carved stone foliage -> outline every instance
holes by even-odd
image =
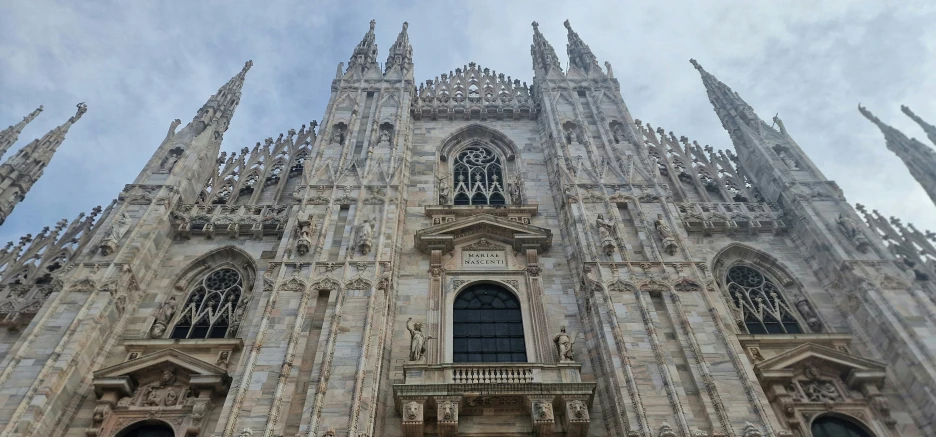
[[[503,118],[535,117],[538,112],[538,108],[531,95],[530,87],[519,81],[479,66],[473,62],[448,74],[443,74],[434,80],[428,80],[419,86],[416,97],[412,100],[411,113],[416,120],[424,117],[434,119],[441,117],[450,119],[459,118],[469,119],[473,117],[502,119]]]
[[[268,235],[282,237],[288,219],[287,215],[288,207],[284,205],[265,206],[261,205],[246,205],[242,206],[228,205],[183,205],[171,212],[171,219],[173,227],[181,238],[188,238],[192,235],[202,235],[210,240],[220,234],[233,239],[244,237],[261,238]]]
[[[707,236],[717,232],[730,234],[741,231],[752,233],[763,232],[783,233],[787,227],[784,221],[784,213],[778,205],[763,203],[680,203],[678,207],[681,219],[687,231],[692,232],[701,232]]]

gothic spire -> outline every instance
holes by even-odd
[[[412,48],[410,44],[407,31],[408,27],[408,23],[404,21],[402,29],[392,47],[391,46],[384,70],[388,71],[392,68],[399,65],[404,72],[412,67]]]
[[[197,133],[202,132],[205,128],[213,123],[218,122],[218,126],[216,130],[221,133],[225,132],[228,126],[241,97],[241,92],[245,79],[247,71],[251,68],[253,64],[252,60],[248,60],[240,72],[233,77],[214,94],[208,100],[200,109],[193,120],[193,123],[198,123],[197,129]]]
[[[759,131],[763,122],[754,112],[752,108],[733,90],[704,69],[696,60],[690,58],[690,63],[699,71],[710,101],[724,128],[734,137],[737,129],[743,124]]]
[[[362,73],[371,67],[377,66],[377,46],[375,42],[375,29],[376,21],[371,19],[369,29],[360,43],[356,46],[348,65],[348,72],[357,67]]]
[[[582,69],[586,74],[592,71],[602,71],[595,56],[587,44],[583,42],[577,33],[572,29],[568,19],[563,23],[568,31],[568,39],[567,50],[570,61],[569,66]]]
[[[69,129],[87,110],[87,106],[83,103],[78,103],[76,115],[72,116],[63,124],[50,131],[42,137],[33,141],[22,148],[13,156],[0,166],[0,224],[2,224],[12,211],[42,174],[58,147],[63,141]]]
[[[913,138],[909,138],[893,127],[884,123],[865,108],[859,105],[859,111],[879,128],[884,135],[887,148],[893,152],[905,163],[911,174],[922,186],[932,200],[936,204],[936,153],[932,148]]]
[[[19,122],[14,125],[12,125],[0,132],[0,157],[2,157],[17,140],[19,135],[25,126],[37,117],[43,110],[43,106],[41,104],[38,108],[26,116]]]
[[[936,126],[928,123],[911,111],[909,107],[902,105],[901,110],[918,124],[920,125],[925,132],[932,143],[936,145]]]
[[[547,74],[551,71],[561,72],[561,68],[555,50],[540,32],[538,28],[538,24],[535,20],[532,24],[534,30],[533,41],[531,48],[531,54],[533,59],[534,69],[541,69]]]

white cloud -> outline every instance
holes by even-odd
[[[38,0],[0,4],[0,124],[6,126],[43,103],[47,110],[21,134],[20,146],[66,120],[79,100],[88,102],[89,111],[70,133],[43,177],[0,230],[0,241],[10,240],[109,201],[133,178],[157,146],[172,118],[191,118],[208,96],[240,69],[245,60],[254,59],[241,102],[222,148],[233,151],[322,117],[337,63],[346,60],[375,17],[382,62],[403,21],[409,21],[418,81],[424,81],[472,61],[527,82],[533,81],[529,53],[533,19],[563,58],[566,37],[562,22],[566,17],[601,60],[611,62],[629,108],[635,117],[720,149],[731,146],[711,108],[697,73],[687,61],[691,56],[743,96],[765,119],[779,112],[791,134],[829,178],[837,181],[850,199],[925,228],[936,229],[936,209],[896,156],[885,148],[882,135],[855,110],[859,100],[883,120],[921,139],[921,130],[898,110],[903,103],[936,123],[936,78],[930,73],[936,70],[936,7],[923,0],[903,2],[898,10],[890,4],[858,1],[816,2],[797,1],[611,2],[510,1],[457,3],[437,2],[208,2],[64,3]]]

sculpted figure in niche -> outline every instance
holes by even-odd
[[[575,339],[575,334],[571,335],[567,334],[565,326],[561,326],[559,333],[554,336],[554,342],[556,346],[557,355],[560,362],[570,362],[574,361],[573,347]]]
[[[165,158],[160,166],[159,171],[161,172],[168,173],[174,166],[176,162],[180,159],[181,154],[182,153],[174,149],[169,152],[169,155]]]
[[[374,226],[370,219],[365,219],[359,227],[357,245],[362,255],[366,255],[370,252],[372,245],[372,238]]]
[[[143,406],[174,406],[178,399],[177,395],[170,387],[176,380],[175,374],[171,370],[167,369],[163,371],[159,380],[144,387],[140,401]]]
[[[605,254],[609,256],[613,254],[615,246],[615,242],[613,236],[614,228],[614,224],[613,220],[604,220],[603,214],[599,214],[596,220],[596,225],[598,229],[600,244]]]
[[[859,226],[854,220],[842,213],[841,213],[836,221],[841,230],[846,237],[849,238],[858,250],[863,253],[867,251],[871,244],[861,231]]]
[[[130,222],[130,218],[124,211],[115,221],[109,230],[107,235],[101,244],[99,248],[103,256],[106,256],[116,251],[119,241],[129,228]]]
[[[820,332],[822,326],[815,312],[809,303],[804,297],[800,296],[795,305],[806,321],[808,325],[813,332]]]
[[[390,143],[391,139],[391,133],[389,129],[381,129],[379,138],[378,143]]]
[[[665,222],[662,214],[658,214],[657,220],[654,221],[654,225],[661,238],[663,247],[664,250],[671,255],[676,254],[677,246],[674,234],[670,228]]]
[[[418,361],[422,359],[426,351],[426,337],[422,331],[423,325],[421,322],[412,323],[412,318],[408,318],[406,326],[411,336],[411,342],[409,358],[410,361]]]
[[[798,166],[796,162],[786,154],[782,149],[777,152],[781,160],[789,169],[793,170],[797,170]]]
[[[313,225],[307,216],[304,220],[300,219],[298,223],[298,239],[296,245],[296,249],[299,255],[305,255],[311,249],[312,243],[312,239]]]
[[[446,205],[449,203],[450,195],[450,190],[445,177],[439,181],[439,205]]]
[[[804,385],[804,390],[809,401],[814,402],[835,402],[841,400],[841,398],[837,390],[831,382],[814,381]]]
[[[521,194],[520,189],[520,182],[519,178],[515,178],[513,181],[508,182],[507,190],[510,197],[512,203],[516,205],[522,204]]]

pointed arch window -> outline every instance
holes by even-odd
[[[731,297],[734,306],[749,334],[794,334],[803,332],[791,308],[784,299],[781,290],[766,276],[756,269],[746,266],[733,266],[728,270],[726,279],[728,292]]]
[[[483,146],[475,145],[463,149],[456,157],[453,168],[454,194],[454,205],[502,205],[506,204],[503,185],[503,168],[500,160],[493,150]]]
[[[226,338],[232,333],[237,324],[235,314],[239,309],[239,305],[244,289],[243,277],[236,269],[225,267],[214,270],[204,276],[191,291],[180,312],[176,324],[172,331],[171,339]]]
[[[510,292],[498,286],[489,284],[478,284],[470,287],[458,294],[453,306],[453,361],[457,363],[474,362],[527,362],[521,307],[517,298]]]

